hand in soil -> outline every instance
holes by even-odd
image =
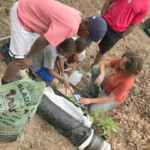
[[[64,86],[67,88],[71,87],[70,86],[69,80],[64,77],[63,80]]]

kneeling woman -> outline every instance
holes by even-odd
[[[99,98],[82,98],[80,99],[80,103],[84,105],[86,104],[90,104],[89,109],[90,113],[95,111],[97,112],[101,110],[102,108],[105,112],[111,110],[126,99],[127,96],[129,91],[130,91],[134,84],[135,76],[141,71],[142,67],[142,60],[139,55],[135,52],[128,52],[121,56],[123,57],[118,59],[114,59],[110,61],[102,62],[98,65],[93,66],[92,71],[92,75],[90,85],[90,93],[93,97],[97,97],[99,93],[99,87],[103,88],[102,89],[102,92]],[[105,69],[108,68],[112,68],[108,77],[105,74]]]

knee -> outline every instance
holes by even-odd
[[[96,104],[90,104],[89,108],[88,109],[89,113],[91,114],[95,113],[95,109],[94,105]]]
[[[50,84],[53,86],[56,86],[59,82],[59,80],[58,79],[54,79]]]
[[[99,75],[100,73],[100,66],[98,65],[94,65],[91,70],[92,75]]]
[[[105,113],[107,111],[103,108],[98,108],[93,105],[97,105],[95,104],[94,104],[90,106],[88,110],[90,114],[93,114],[91,115],[95,114],[99,114],[100,112]]]
[[[89,108],[89,113],[92,114],[96,114],[101,112],[104,113],[108,111],[107,109],[108,108],[103,105],[104,104],[99,103],[97,104],[91,104]]]

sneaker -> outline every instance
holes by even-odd
[[[2,86],[1,80],[3,79],[0,77],[0,86]]]
[[[9,83],[10,82],[6,82],[3,80],[2,82],[2,77],[0,77],[0,86],[4,85]]]
[[[5,66],[7,66],[12,59],[10,55],[9,54],[9,49],[10,41],[8,40],[5,44],[4,43],[2,47],[0,47],[0,58],[5,62]]]

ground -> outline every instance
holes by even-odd
[[[144,61],[143,69],[136,79],[135,84],[127,99],[119,106],[112,111],[110,113],[117,127],[118,133],[109,135],[108,141],[112,146],[112,150],[150,150],[150,90],[149,92],[150,86],[150,43],[149,45],[150,40],[144,32],[138,28],[133,32],[133,33],[122,39],[113,47],[111,51],[106,54],[105,59],[109,60],[112,58],[116,58],[121,56],[125,52],[129,50],[134,50],[139,51]],[[36,114],[28,125],[25,134],[25,141],[20,143],[21,142],[9,143],[0,143],[0,150],[76,150],[77,148],[73,147],[67,139],[62,136],[51,126],[43,120]],[[80,10],[85,16],[100,15],[101,10],[104,0],[69,0],[59,0],[62,2],[70,6],[72,6]],[[10,34],[10,30],[9,11],[12,4],[12,0],[8,2],[2,0],[0,7],[0,37],[6,36]],[[98,47],[96,43],[93,43],[90,48],[87,48],[87,58],[84,62],[80,68],[84,76],[84,77],[78,87],[81,89],[87,88],[89,85],[89,79],[86,75],[86,73],[89,69],[89,65],[93,60],[97,50],[98,52]],[[2,77],[5,68],[2,61],[0,64],[0,73]]]

